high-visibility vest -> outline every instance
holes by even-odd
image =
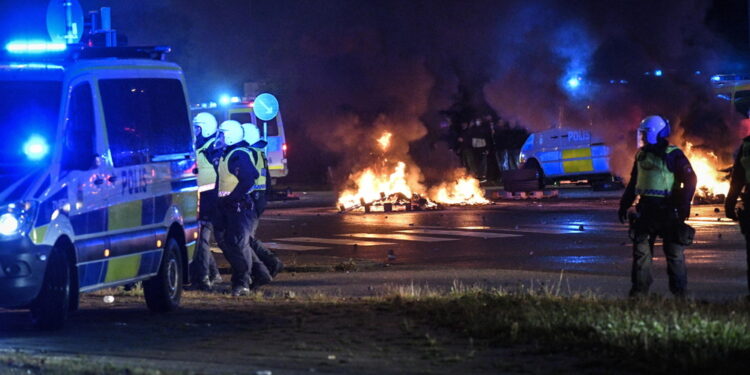
[[[750,184],[750,141],[744,141],[741,147],[740,152],[740,162],[745,172],[745,183]]]
[[[216,181],[217,175],[213,165],[206,156],[204,152],[214,146],[215,137],[206,142],[201,147],[196,150],[196,160],[198,171],[198,184],[201,191],[210,190],[214,188]]]
[[[266,168],[264,160],[262,156],[262,151],[258,149],[254,149],[259,156],[256,161],[250,149],[243,147],[238,147],[225,156],[221,159],[218,167],[219,181],[218,194],[220,198],[228,195],[235,189],[239,182],[236,176],[229,171],[228,163],[232,155],[238,151],[245,152],[258,172],[258,176],[255,180],[253,186],[245,193],[251,193],[254,191],[266,190],[266,179],[267,181],[265,170]]]
[[[674,186],[675,178],[674,173],[668,169],[666,162],[663,158],[653,153],[640,150],[636,156],[637,166],[636,194],[643,196],[660,197],[666,197],[670,195]],[[669,145],[666,150],[666,155],[678,149],[676,146]]]

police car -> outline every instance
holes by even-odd
[[[543,188],[547,184],[562,180],[575,181],[587,180],[595,187],[612,182],[614,178],[609,164],[610,148],[606,146],[602,139],[593,135],[589,131],[569,128],[555,128],[530,134],[523,145],[519,157],[519,165],[523,165],[523,168],[536,170],[539,188]]]
[[[0,308],[30,308],[33,325],[43,329],[55,329],[62,326],[69,311],[77,309],[80,293],[142,281],[144,296],[149,309],[160,312],[170,311],[178,307],[198,234],[197,205],[194,146],[183,72],[176,64],[162,61],[169,48],[100,46],[92,38],[91,45],[25,41],[8,43],[0,68],[0,125],[3,129],[0,180]]]

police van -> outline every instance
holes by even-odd
[[[80,293],[142,281],[146,304],[151,311],[166,312],[178,307],[198,235],[197,190],[193,137],[183,73],[178,65],[163,60],[169,49],[162,47],[113,47],[23,41],[7,43],[0,69],[0,125],[3,131],[0,166],[0,308],[30,308],[33,325],[43,329],[55,329],[62,326],[69,311],[77,309]]]
[[[530,134],[521,148],[519,156],[519,164],[525,169],[536,170],[539,188],[543,188],[547,184],[565,180],[570,181],[588,180],[595,188],[612,182],[614,177],[610,168],[610,149],[601,138],[593,135],[590,131],[570,128],[554,128]]]

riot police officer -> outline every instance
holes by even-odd
[[[741,230],[746,240],[747,269],[748,287],[750,290],[750,189],[750,135],[742,140],[743,141],[736,156],[731,175],[730,188],[725,201],[725,213],[727,217],[739,222]],[[738,198],[742,196],[743,208],[737,211],[735,210]]]
[[[259,128],[254,124],[251,123],[241,124],[244,132],[244,139],[250,146],[252,160],[260,174],[249,196],[253,203],[254,210],[251,214],[255,215],[252,220],[251,235],[250,244],[253,251],[253,262],[251,275],[253,279],[252,287],[256,288],[268,283],[283,269],[283,264],[276,254],[266,248],[261,241],[257,240],[255,235],[259,224],[259,220],[265,208],[267,201],[268,182],[270,182],[268,171],[268,163],[265,154],[264,149],[267,143],[261,138]]]
[[[191,288],[199,290],[210,291],[214,283],[221,280],[218,268],[210,249],[210,241],[214,231],[212,219],[215,214],[218,195],[215,184],[217,176],[213,161],[218,159],[220,152],[213,147],[217,128],[217,122],[214,116],[207,112],[201,112],[194,117],[193,122],[196,138],[196,162],[198,170],[200,230],[196,251],[191,267]]]
[[[669,289],[676,297],[685,297],[687,290],[687,273],[684,258],[684,246],[688,244],[683,240],[680,232],[685,226],[684,221],[689,217],[692,198],[695,191],[697,178],[688,159],[680,149],[670,144],[666,139],[670,134],[670,123],[663,116],[647,116],[639,125],[639,143],[643,144],[636,155],[629,183],[621,199],[618,214],[620,221],[624,223],[628,218],[628,211],[638,195],[637,212],[631,224],[630,234],[633,241],[633,258],[630,297],[646,296],[652,283],[651,266],[654,244],[657,236],[662,236],[669,280]]]
[[[261,174],[253,160],[247,143],[243,139],[244,135],[240,124],[233,120],[227,120],[220,125],[215,147],[223,150],[218,165],[218,202],[216,219],[217,234],[220,238],[221,247],[232,268],[232,296],[239,296],[248,294],[252,281],[250,273],[253,255],[250,245],[252,222],[255,218],[253,203],[249,196],[259,183]]]

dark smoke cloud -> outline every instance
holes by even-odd
[[[705,18],[715,4],[710,0],[548,1],[440,0],[323,1],[177,0],[80,0],[86,10],[108,5],[113,8],[113,25],[128,35],[131,44],[169,44],[175,48],[171,58],[184,66],[193,102],[215,99],[222,92],[240,93],[244,81],[254,81],[279,96],[289,139],[291,177],[298,181],[324,182],[330,165],[340,180],[376,152],[373,141],[385,129],[393,131],[397,156],[416,160],[429,179],[437,179],[455,159],[440,140],[440,110],[450,107],[461,90],[476,108],[492,108],[503,117],[538,131],[558,123],[592,130],[619,147],[614,160],[621,172],[630,167],[635,136],[634,130],[640,118],[651,113],[663,113],[684,129],[684,137],[707,149],[714,149],[726,160],[735,142],[735,126],[724,103],[717,103],[706,78],[713,73],[743,69],[738,55],[706,26]],[[581,76],[581,87],[575,93],[566,89],[566,81]],[[660,68],[665,74],[657,79],[643,73]]]

